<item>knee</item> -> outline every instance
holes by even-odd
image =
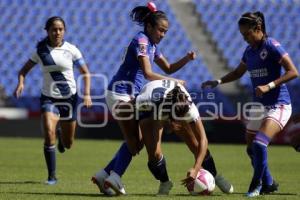
[[[131,139],[133,140],[129,140],[128,139],[127,144],[129,151],[132,155],[133,156],[137,155],[142,150],[144,145],[142,141],[139,141],[135,139]]]

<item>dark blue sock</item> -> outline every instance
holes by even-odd
[[[264,171],[262,179],[263,183],[263,184],[270,185],[273,183],[273,179],[271,175],[269,170],[268,165],[267,166]],[[253,168],[254,166],[253,159],[254,155],[253,157],[253,152],[252,148],[248,147],[247,148],[247,153],[250,159],[251,159],[251,164]]]
[[[209,150],[207,150],[207,152],[202,163],[202,167],[206,170],[210,172],[213,176],[214,178],[217,174],[217,172],[213,157],[211,156],[213,155],[211,155]]]
[[[53,178],[55,177],[56,169],[56,158],[55,145],[49,146],[44,145],[44,156],[46,161],[48,172],[48,178]]]
[[[162,156],[162,158],[158,161],[154,162],[156,161],[149,162],[151,161],[148,162],[148,167],[151,172],[156,179],[162,181],[160,182],[164,182],[169,181],[169,179],[166,166],[166,162],[164,156]]]
[[[265,170],[268,170],[267,159],[267,147],[270,141],[270,138],[265,135],[265,134],[261,132],[257,132],[257,133],[254,140],[252,144],[253,155],[254,157],[253,161],[254,165],[254,171],[253,180],[257,181],[262,180],[262,178],[265,172]],[[270,174],[268,171],[266,174]]]
[[[118,150],[113,158],[104,169],[107,174],[110,174],[110,171],[113,170],[117,157],[120,150]]]
[[[120,177],[123,175],[130,163],[132,159],[132,154],[130,152],[126,142],[123,142],[123,144],[121,146],[114,159],[115,159],[114,163],[113,168],[112,170],[117,173]]]
[[[264,172],[262,180],[264,185],[272,185],[273,183],[273,178],[268,167],[268,164],[267,164],[265,169]]]

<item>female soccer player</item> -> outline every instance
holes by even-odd
[[[214,177],[216,177],[218,187],[225,193],[232,193],[233,189],[232,185],[219,175],[217,175],[215,164],[212,157],[207,149],[207,140],[204,128],[198,111],[189,94],[182,85],[170,80],[156,80],[148,83],[137,97],[135,107],[140,115],[139,123],[143,138],[148,154],[148,166],[151,172],[160,183],[158,194],[167,195],[174,184],[169,179],[166,167],[166,162],[161,150],[161,137],[165,123],[171,123],[175,133],[183,139],[195,157],[195,162],[191,169],[188,169],[187,176],[183,181],[183,185],[187,186],[194,181],[199,170],[203,167],[212,173]]]
[[[148,80],[170,79],[183,83],[185,82],[183,81],[161,75],[152,71],[152,66],[155,62],[162,70],[168,74],[174,73],[196,57],[195,52],[190,52],[178,61],[170,65],[166,58],[162,55],[157,46],[164,37],[168,30],[169,24],[166,14],[162,11],[157,10],[155,4],[150,2],[145,6],[139,6],[134,8],[131,12],[131,17],[133,21],[144,27],[144,31],[138,32],[132,40],[128,47],[122,64],[108,86],[106,100],[109,109],[121,128],[125,141],[121,146],[115,156],[105,168],[97,173],[92,179],[98,186],[101,192],[108,194],[112,193],[104,189],[103,186],[104,180],[107,179],[112,183],[114,179],[119,180],[119,194],[125,194],[125,191],[121,182],[120,178],[128,166],[132,158],[132,156],[138,153],[142,146],[141,141],[141,137],[138,132],[138,125],[136,120],[132,116],[130,119],[132,112],[128,111],[128,104],[126,103],[133,99],[140,91],[147,79]],[[121,112],[127,109],[127,112]]]
[[[289,93],[285,83],[297,77],[298,72],[291,59],[279,42],[272,38],[268,37],[266,32],[264,15],[260,12],[247,12],[241,16],[238,22],[240,32],[244,39],[249,45],[244,52],[242,59],[240,63],[235,70],[229,73],[218,80],[204,82],[201,87],[215,87],[219,84],[235,81],[248,71],[250,75],[252,83],[254,95],[254,102],[262,103],[263,115],[263,120],[251,120],[247,126],[246,140],[247,142],[247,152],[254,168],[254,173],[247,195],[249,197],[253,197],[262,194],[266,194],[278,190],[278,184],[274,181],[267,164],[267,146],[274,136],[278,134],[286,124],[291,115],[291,103]],[[260,113],[252,112],[254,115],[250,117],[257,117]],[[253,106],[253,111],[258,108]]]
[[[37,64],[42,65],[43,82],[42,93],[40,98],[42,123],[44,135],[44,154],[48,170],[48,177],[46,184],[52,185],[57,183],[56,172],[56,155],[55,150],[56,128],[58,122],[60,122],[62,134],[62,143],[67,149],[71,148],[74,139],[76,124],[77,95],[76,90],[76,85],[73,72],[74,67],[78,68],[84,76],[85,89],[84,90],[84,105],[90,107],[92,103],[90,96],[90,84],[89,71],[80,51],[73,45],[63,40],[66,28],[64,20],[61,17],[55,16],[48,19],[45,26],[45,30],[47,31],[47,35],[42,41],[38,42],[36,50],[20,71],[18,77],[19,81],[15,91],[15,96],[19,98],[24,88],[24,82],[26,74]]]

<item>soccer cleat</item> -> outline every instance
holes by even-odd
[[[160,182],[159,189],[157,195],[168,195],[173,186],[173,183],[171,181],[168,181],[164,182]]]
[[[269,194],[273,192],[278,191],[279,184],[278,184],[274,179],[272,185],[265,185],[263,184],[261,189],[260,194]]]
[[[62,137],[62,132],[61,127],[58,127],[56,130],[56,134],[58,139],[58,143],[57,147],[59,152],[62,153],[66,152],[65,151],[65,148],[63,144]]]
[[[113,196],[115,194],[113,190],[111,188],[105,189],[104,186],[104,180],[109,176],[103,168],[102,170],[101,170],[95,174],[96,175],[92,177],[91,180],[94,184],[96,184],[100,191],[100,193],[102,193],[109,196]]]
[[[261,181],[252,181],[249,187],[249,189],[247,193],[246,192],[246,196],[251,198],[252,197],[256,197],[260,195],[260,193],[262,186],[260,182]]]
[[[48,178],[45,182],[46,185],[55,185],[57,182],[57,178],[55,177],[48,177]]]
[[[121,181],[121,179],[119,175],[113,171],[111,171],[110,174],[110,176],[104,180],[104,189],[108,189],[111,188],[116,194],[117,195],[124,195],[126,194],[124,186]]]
[[[224,177],[220,175],[216,175],[215,180],[215,182],[219,189],[224,193],[229,194],[233,193],[234,189],[231,183],[224,178]]]

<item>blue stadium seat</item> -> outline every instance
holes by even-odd
[[[46,32],[43,30],[46,19],[54,15],[62,16],[66,20],[67,31],[65,36],[67,40],[75,44],[82,52],[89,66],[91,72],[105,74],[110,79],[117,70],[121,62],[121,58],[125,48],[129,44],[130,40],[138,30],[143,29],[130,21],[129,14],[132,8],[138,5],[144,5],[149,1],[145,0],[140,1],[136,0],[132,1],[124,0],[84,0],[86,1],[78,0],[67,1],[55,0],[51,1],[47,0],[0,0],[0,11],[1,15],[0,22],[3,31],[0,35],[0,73],[8,76],[0,79],[0,84],[4,85],[6,93],[11,97],[14,88],[17,83],[17,72],[31,55],[35,48],[37,42],[46,36]],[[171,8],[166,1],[162,0],[155,1],[158,8],[166,12],[171,22],[170,28],[164,40],[159,46],[166,57],[172,62],[183,56],[190,50],[195,49],[184,30],[177,20],[175,15]],[[196,60],[180,71],[173,76],[183,79],[188,80],[188,86],[190,90],[198,91],[202,81],[212,78],[212,76],[200,57]],[[34,106],[30,100],[33,96],[38,99],[42,82],[41,78],[41,70],[37,66],[27,76],[24,97],[21,101],[12,100],[18,106],[27,107],[38,110],[40,106]],[[205,5],[201,12],[208,10],[207,20],[215,16],[214,22],[218,22],[223,17],[215,15],[216,8],[221,12],[227,11],[220,4],[212,5],[206,1],[202,0],[203,5]],[[92,79],[92,83],[97,85],[92,87],[92,93],[97,94],[102,93],[101,83]],[[219,33],[218,38],[223,37]],[[227,25],[232,24],[228,21]],[[14,49],[13,53],[10,49]]]

